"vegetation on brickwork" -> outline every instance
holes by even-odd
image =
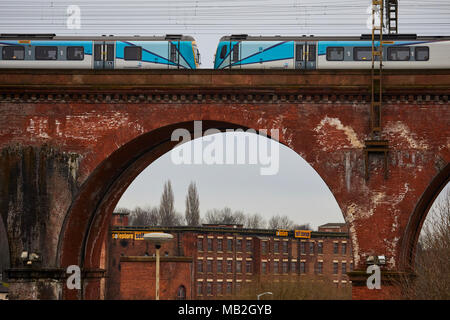
[[[211,209],[206,211],[204,217],[201,217],[199,207],[199,197],[195,183],[191,181],[186,198],[186,209],[184,217],[174,209],[174,197],[170,180],[166,182],[159,207],[145,206],[147,207],[136,207],[132,210],[127,208],[115,208],[116,213],[130,213],[129,225],[134,226],[198,226],[202,224],[232,224],[243,225],[244,228],[255,229],[294,229],[311,230],[310,224],[297,224],[285,215],[274,215],[267,222],[259,213],[251,214],[247,214],[242,211],[234,211],[228,207],[221,209]]]
[[[405,299],[413,299],[450,300],[450,187],[447,190],[441,198],[433,207],[424,223],[417,247],[415,262],[415,277],[412,279],[402,279],[401,284]]]
[[[223,299],[252,300],[257,300],[257,296],[265,292],[269,292],[273,293],[260,296],[260,300],[351,300],[352,296],[351,291],[351,285],[347,285],[339,287],[330,279],[325,276],[319,276],[303,275],[298,279],[275,277],[267,278],[263,280],[253,279],[252,282],[242,282],[241,287],[238,292],[232,295],[226,295],[222,296]]]

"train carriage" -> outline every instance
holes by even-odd
[[[372,69],[372,46],[371,35],[363,35],[359,37],[315,37],[311,36],[293,37],[276,36],[272,37],[239,35],[221,37],[218,45],[214,61],[214,69],[350,69]],[[383,39],[383,68],[388,69],[450,69],[450,37],[419,37],[415,35],[386,35]],[[379,67],[379,61],[376,57],[375,67]],[[380,46],[380,41],[375,41],[375,46]]]
[[[194,39],[190,36],[176,35],[157,36],[149,37],[145,36],[123,37],[110,36],[92,37],[58,37],[52,34],[22,35],[1,34],[0,39],[0,68],[29,68],[52,69],[197,69],[199,65],[200,55]]]

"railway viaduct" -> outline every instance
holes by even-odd
[[[388,141],[388,153],[367,152],[367,141],[372,140],[370,126],[370,71],[255,71],[175,70],[163,71],[1,70],[0,79],[0,213],[7,232],[10,254],[10,298],[16,299],[102,299],[101,279],[104,275],[101,254],[112,211],[124,191],[142,170],[179,142],[171,141],[171,133],[179,127],[193,131],[193,121],[203,120],[203,131],[213,127],[222,130],[237,128],[280,129],[279,141],[294,150],[314,168],[330,189],[350,227],[355,269],[351,274],[353,299],[397,298],[402,296],[396,280],[413,275],[412,263],[419,232],[431,204],[450,178],[450,71],[385,71],[381,139]],[[382,266],[381,290],[366,288],[366,260],[373,255],[386,255],[386,265]],[[82,270],[82,290],[68,290],[66,286],[66,267],[77,264]],[[29,267],[20,258],[23,251],[38,253],[41,259]]]

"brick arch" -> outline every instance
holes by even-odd
[[[108,228],[111,214],[122,195],[139,174],[154,161],[172,149],[179,142],[170,140],[171,135],[174,130],[180,128],[186,129],[192,134],[194,130],[194,122],[177,123],[165,126],[143,134],[128,142],[116,150],[95,169],[83,185],[78,195],[71,205],[66,217],[61,234],[58,248],[59,266],[67,266],[73,264],[80,265],[84,270],[93,271],[99,268],[102,247]],[[212,128],[217,129],[223,132],[228,129],[241,129],[246,130],[250,127],[229,122],[207,120],[202,122],[202,132]],[[99,294],[99,283],[95,284],[91,283],[79,294],[78,298],[97,298]],[[66,297],[74,299],[73,292],[66,292]],[[281,144],[288,145],[282,136],[278,139]],[[321,176],[327,186],[325,179]]]
[[[424,222],[434,202],[440,193],[450,181],[450,163],[447,164],[433,179],[421,196],[416,205],[410,217],[404,233],[402,244],[402,250],[400,254],[400,262],[401,270],[405,270],[414,271],[414,264],[416,248],[421,230]]]

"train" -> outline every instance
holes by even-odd
[[[71,69],[200,69],[200,55],[195,39],[188,35],[136,36],[131,37],[107,35],[91,37],[81,36],[57,36],[53,34],[0,34],[0,68]],[[296,37],[282,36],[251,36],[243,34],[220,37],[214,58],[214,69],[220,70],[235,69],[294,69],[299,70],[334,69],[372,69],[372,35],[351,36],[300,36]],[[450,69],[450,36],[418,36],[414,34],[406,34],[392,35],[383,35],[382,44],[379,39],[375,41],[375,47],[383,46],[383,69]],[[375,56],[375,67],[379,68],[380,64],[379,57]]]
[[[264,36],[233,35],[222,37],[219,42],[214,61],[214,69],[293,69],[304,70],[327,69],[372,69],[372,34],[355,37],[346,37],[342,36],[326,37],[305,36],[297,37],[275,36],[270,37]],[[450,37],[440,36],[418,36],[414,34],[404,34],[402,35],[386,35],[382,37],[383,55],[383,69],[450,69]],[[375,56],[375,67],[379,69],[380,63],[379,56]],[[379,35],[375,40],[375,46],[380,47]]]
[[[93,37],[77,36],[69,36],[65,37],[52,34],[0,34],[0,68],[62,69],[198,69],[200,62],[200,54],[194,38],[190,36],[182,35],[148,36],[137,36],[125,37],[106,35]]]

